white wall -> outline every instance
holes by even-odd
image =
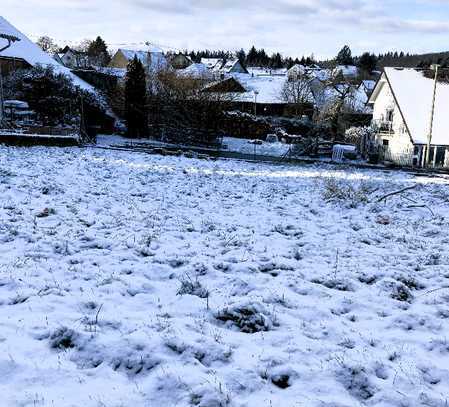
[[[390,151],[394,154],[402,154],[413,149],[413,145],[400,112],[399,108],[396,103],[388,83],[384,76],[381,80],[383,85],[375,101],[373,113],[373,120],[376,125],[379,122],[386,121],[388,111],[393,109],[393,123],[392,128],[393,132],[390,136],[383,134],[379,134],[378,139],[379,144],[382,145],[384,139],[389,141]]]

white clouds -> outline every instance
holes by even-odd
[[[366,0],[182,0],[91,0],[24,0],[18,5],[16,1],[2,0],[2,12],[28,33],[39,34],[44,32],[62,40],[83,38],[101,34],[111,43],[121,43],[151,40],[181,48],[219,47],[230,48],[248,47],[252,43],[272,50],[276,49],[295,55],[313,52],[322,55],[333,55],[344,42],[354,45],[358,53],[357,44],[373,44],[374,50],[382,50],[386,47],[410,49],[424,48],[433,49],[440,39],[443,48],[444,38],[439,39],[440,34],[449,32],[449,5],[449,0],[389,0],[370,1]]]

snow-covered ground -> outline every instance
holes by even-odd
[[[8,407],[115,407],[142,406],[259,407],[448,406],[449,387],[449,288],[449,180],[394,173],[339,169],[329,166],[295,167],[142,155],[134,153],[90,149],[0,148],[0,405]],[[382,195],[416,184],[416,188],[377,202]]]
[[[231,137],[223,137],[223,147],[225,151],[236,152],[246,154],[256,154],[262,156],[284,157],[289,151],[290,145],[279,142],[271,143],[265,141],[261,144],[253,144],[250,140]],[[177,147],[174,144],[166,143],[151,139],[132,139],[114,135],[100,135],[97,139],[97,145],[103,147],[127,145],[148,145],[154,147]],[[189,147],[187,144],[185,148]]]
[[[227,147],[226,150],[229,151],[242,153],[247,154],[253,154],[269,156],[277,157],[284,156],[287,154],[291,146],[280,142],[269,143],[264,141],[262,144],[254,144],[249,140],[230,137],[223,137],[223,144]]]

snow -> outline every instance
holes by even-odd
[[[132,61],[136,56],[142,64],[146,67],[156,70],[167,67],[167,61],[161,50],[157,48],[151,46],[146,50],[139,50],[121,49],[117,50],[122,53],[128,61]]]
[[[218,65],[220,65],[221,66],[223,62],[223,59],[219,58],[202,58],[201,60],[201,64],[205,65],[208,69],[212,70],[214,68]]]
[[[367,92],[372,92],[374,89],[377,83],[375,80],[363,80],[361,84],[361,86],[363,86]]]
[[[286,68],[281,68],[275,69],[264,67],[248,67],[247,69],[250,74],[257,76],[283,76],[287,75],[288,69]]]
[[[4,18],[0,15],[0,33],[16,36],[20,41],[13,43],[11,47],[0,53],[0,57],[16,58],[24,60],[32,66],[40,65],[46,67],[50,66],[54,68],[55,72],[63,74],[69,77],[73,80],[74,84],[82,89],[95,93],[95,88],[75,75],[67,68],[60,64],[51,56],[40,49],[36,44],[31,41],[22,33],[13,26]],[[6,41],[1,39],[0,40],[0,45],[6,45]]]
[[[411,69],[385,68],[385,73],[398,103],[415,144],[427,144],[429,131],[434,85],[433,79],[426,78],[421,71]],[[437,87],[432,145],[449,145],[449,115],[447,114],[449,103],[449,84],[438,82]]]
[[[182,76],[183,76],[202,79],[200,78],[208,78],[212,76],[211,72],[210,71],[207,67],[207,66],[202,63],[194,63],[186,68],[178,71],[180,72],[177,72]]]
[[[338,75],[340,73],[345,77],[356,77],[359,73],[359,69],[357,66],[351,65],[339,65],[335,68],[334,73],[334,75]]]
[[[351,170],[328,166],[286,166],[167,157],[94,149],[0,148],[0,390],[4,407],[142,406],[266,407],[446,406],[449,389],[449,298],[448,179],[410,176],[404,173]],[[377,203],[380,196],[415,184],[418,188]]]
[[[255,144],[250,142],[250,140],[236,138],[230,137],[223,137],[223,144],[227,146],[226,151],[238,152],[245,154],[255,154],[265,156],[280,157],[284,156],[289,152],[290,146],[286,144],[279,142],[270,143],[265,141],[261,144]]]
[[[238,74],[236,73],[231,75],[240,82],[247,91],[247,92],[235,95],[235,100],[242,102],[255,102],[255,92],[257,92],[257,102],[263,104],[281,104],[286,103],[282,96],[282,92],[287,79],[285,76],[254,76],[250,74]]]

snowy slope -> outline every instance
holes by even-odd
[[[77,86],[88,91],[95,92],[95,88],[90,85],[75,75],[67,68],[55,61],[51,56],[40,49],[36,44],[31,41],[22,33],[13,26],[4,18],[0,15],[0,33],[16,36],[20,41],[13,43],[11,47],[0,53],[0,57],[19,58],[24,60],[33,66],[39,65],[46,66],[51,66],[54,68],[55,72],[62,73],[70,77]],[[0,39],[0,45],[2,46],[8,43],[4,40]]]
[[[405,120],[410,130],[412,139],[418,144],[427,144],[427,140],[429,132],[434,85],[434,81],[423,76],[423,73],[414,69],[407,69],[385,68],[385,72],[396,98]],[[449,145],[449,84],[442,83],[438,83],[437,87],[432,145]]]
[[[228,161],[206,161],[90,149],[0,148],[0,405],[7,407],[191,407],[338,407],[371,406],[382,407],[447,406],[449,390],[449,294],[448,219],[449,209],[448,180],[402,174],[317,167],[270,166]],[[416,189],[377,203],[381,195],[415,184]]]

